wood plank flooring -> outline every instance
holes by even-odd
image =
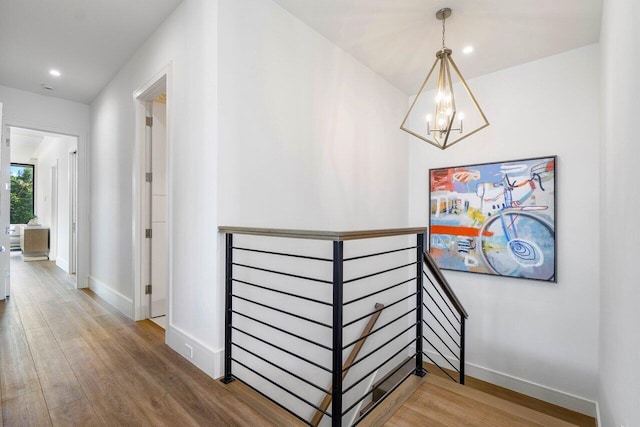
[[[597,427],[597,422],[595,418],[522,394],[470,376],[466,376],[465,381],[465,386],[518,405],[539,412],[581,427]],[[424,363],[424,368],[431,374],[447,380],[451,380],[442,370],[429,363]],[[451,377],[458,378],[457,373],[449,369],[445,369]]]
[[[0,426],[299,426],[301,422],[237,381],[226,386],[209,377],[164,344],[164,330],[150,321],[132,322],[90,291],[77,291],[69,276],[47,261],[24,263],[18,255],[12,255],[12,297],[0,303]],[[516,393],[479,383],[474,386],[498,396],[492,396],[471,387],[463,387],[434,375],[428,375],[414,394],[393,414],[388,414],[377,420],[369,419],[366,425],[409,426],[547,426],[594,425],[570,421],[564,411],[527,397],[518,397]]]
[[[164,344],[164,331],[150,321],[134,322],[122,315],[90,291],[76,291],[70,277],[47,261],[25,263],[13,253],[12,260],[12,296],[0,304],[0,426],[168,426],[229,425],[238,426],[299,425],[297,420],[268,401],[252,402],[251,391],[240,384],[226,386],[204,374]]]
[[[597,427],[597,422],[595,418],[537,399],[478,379],[471,377],[467,377],[465,382],[466,386],[471,388],[514,403],[524,407],[538,411],[556,418],[563,420],[581,427]]]
[[[496,397],[469,387],[460,385],[436,375],[427,375],[422,385],[388,421],[385,425],[390,427],[425,426],[481,426],[492,427],[496,426],[525,427],[541,426],[550,427],[568,427],[577,425]]]

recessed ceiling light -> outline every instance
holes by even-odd
[[[50,69],[49,74],[55,77],[60,77],[61,75],[60,71],[56,69]]]
[[[473,52],[474,50],[473,46],[469,45],[469,46],[464,47],[462,51],[465,54],[469,54]]]

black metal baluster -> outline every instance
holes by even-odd
[[[461,315],[461,324],[460,347],[460,377],[459,382],[464,385],[465,381],[465,320],[465,316]]]
[[[416,254],[417,258],[416,263],[416,272],[417,276],[416,281],[416,287],[417,291],[416,296],[416,363],[415,375],[423,377],[427,374],[423,366],[423,285],[423,268],[424,234],[416,234],[417,246]]]
[[[223,383],[228,384],[234,380],[231,367],[232,363],[232,308],[232,287],[233,243],[233,234],[227,232],[226,237],[226,254],[225,277],[225,370],[225,374],[222,380]]]
[[[339,427],[342,423],[342,348],[343,298],[343,241],[333,241],[333,343],[332,366],[332,427]]]

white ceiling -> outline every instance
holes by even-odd
[[[71,146],[75,145],[76,141],[76,137],[29,129],[16,127],[10,127],[11,151],[11,162],[22,163],[33,163],[38,156],[42,144],[55,140],[59,140],[66,141]]]
[[[0,0],[0,85],[7,86],[89,104],[136,50],[179,4],[181,0]],[[48,74],[50,68],[60,69],[62,76],[56,79]],[[41,88],[42,83],[51,85],[56,89],[50,93]]]
[[[45,137],[45,134],[36,131],[30,132],[30,131],[18,128],[11,128],[11,163],[31,163],[37,156],[37,152]]]
[[[291,13],[409,95],[415,94],[435,59],[435,53],[441,46],[441,22],[435,18],[435,12],[444,7],[450,7],[454,13],[446,22],[446,45],[453,50],[453,57],[465,78],[478,76],[590,44],[599,41],[602,0],[364,0],[274,0]],[[473,45],[475,50],[471,55],[464,55],[460,52],[465,45]]]
[[[435,12],[443,7],[453,8],[453,16],[447,20],[446,45],[453,49],[453,56],[464,76],[468,78],[488,73],[596,42],[599,38],[602,0],[301,0],[273,0],[410,96],[416,92],[434,58],[434,54],[441,44],[441,22],[435,19]],[[0,0],[0,85],[8,86],[89,104],[123,64],[182,0]],[[61,78],[50,77],[47,70],[56,67],[63,73]],[[470,43],[476,49],[471,55],[462,55],[461,49]],[[41,84],[50,84],[56,89],[50,93],[41,88]]]

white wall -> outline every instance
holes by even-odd
[[[173,256],[170,261],[171,300],[167,342],[182,354],[186,342],[194,347],[194,363],[212,375],[220,375],[222,343],[222,281],[218,269],[222,259],[215,227],[219,224],[314,228],[397,226],[406,224],[406,144],[398,129],[407,97],[270,1],[221,1],[218,9],[216,2],[185,0],[92,103],[92,209],[91,286],[132,315],[134,272],[132,246],[132,158],[134,154],[134,106],[131,94],[171,61],[171,92],[168,99],[170,225]],[[216,140],[225,160],[217,164]],[[216,37],[220,37],[220,53],[217,57]],[[224,88],[218,101],[217,87]]]
[[[599,53],[597,44],[473,79],[468,82],[491,123],[488,128],[447,150],[441,151],[417,139],[410,139],[409,218],[411,224],[424,224],[428,219],[428,168],[554,155],[558,156],[556,183],[557,203],[557,284],[447,271],[445,275],[469,312],[467,347],[468,374],[595,415],[596,388],[598,371],[599,276],[599,157],[599,108],[594,99],[599,83]]]
[[[4,121],[11,125],[40,130],[46,130],[71,131],[78,131],[87,132],[89,128],[89,106],[84,104],[60,99],[49,96],[44,96],[0,85],[0,101],[4,103]]]
[[[69,153],[77,148],[77,138],[61,135],[59,136],[46,136],[35,154],[37,158],[36,167],[36,211],[40,224],[50,227],[51,232],[50,239],[50,251],[49,258],[55,261],[60,268],[68,272],[69,268],[70,236],[70,215],[69,196],[70,192],[69,173]],[[51,166],[57,167],[57,213],[54,225],[51,210],[52,187],[51,178]]]
[[[220,0],[219,5],[218,83],[219,201],[219,225],[322,230],[391,228],[406,226],[408,144],[399,126],[406,108],[406,95],[271,1],[257,0]],[[235,373],[289,407],[311,418],[313,410],[235,364]],[[291,324],[291,319],[244,303],[251,313],[273,325],[287,326],[322,342],[327,338],[318,328],[301,321]],[[237,292],[255,300],[283,304],[330,323],[330,311],[318,313],[314,305],[287,301],[268,293],[238,287]],[[263,330],[273,341],[291,347],[325,366],[330,366],[330,353],[270,330]],[[277,357],[281,365],[323,384],[322,373],[277,351],[268,352],[264,347],[256,352]],[[321,402],[323,394],[263,364],[265,374],[296,390],[312,402]],[[347,381],[354,380],[390,356],[382,352],[383,356],[368,359],[373,365],[361,364],[351,371]],[[292,271],[297,263],[271,258],[269,266],[281,271]],[[312,250],[318,243],[293,242],[303,252]],[[237,333],[234,339],[251,348],[256,342]],[[264,242],[272,250],[279,250],[283,238]],[[391,309],[383,314],[380,325],[399,314]],[[367,346],[384,341],[384,332],[369,339]],[[313,267],[306,265],[302,274],[321,275]],[[269,277],[253,274],[257,283],[269,283]],[[242,277],[252,273],[238,268],[233,276]],[[350,329],[348,333],[360,333],[363,324]],[[394,301],[394,295],[385,295],[380,302]],[[278,277],[276,288],[287,281]],[[391,336],[399,331],[388,328],[386,332]],[[234,350],[237,357],[242,360],[242,351]],[[251,331],[262,329],[252,322]],[[298,291],[305,283],[298,282],[295,287]],[[331,244],[324,242],[325,249],[331,250]],[[218,283],[223,284],[221,267]],[[372,301],[365,309],[374,310]],[[395,367],[397,360],[384,368]],[[387,276],[387,285],[395,282]]]
[[[406,186],[408,146],[399,126],[406,108],[406,96],[367,68],[271,1],[246,0],[220,2],[219,69],[219,193],[220,224],[285,228],[330,229],[361,229],[402,226],[406,224],[407,190]]]
[[[640,4],[632,0],[609,0],[604,2],[601,41],[603,51],[602,72],[602,99],[604,103],[603,125],[602,172],[603,177],[600,226],[602,267],[601,272],[601,304],[599,404],[603,426],[640,426],[640,408],[639,404],[640,388],[640,337],[637,315],[640,292],[636,263],[636,245],[639,235],[635,227],[640,206],[637,184],[637,161],[640,156],[637,134],[637,125],[640,114],[640,86],[637,79],[640,74],[640,30],[637,25],[640,20]]]
[[[4,120],[7,125],[77,136],[78,140],[79,171],[78,176],[79,193],[78,208],[78,233],[79,241],[77,278],[79,287],[87,287],[89,272],[89,219],[88,192],[89,187],[88,176],[88,138],[90,123],[90,109],[87,105],[32,93],[7,87],[0,86],[0,102],[4,102]]]
[[[186,341],[194,347],[194,362],[213,376],[214,354],[219,340],[219,329],[216,324],[220,298],[216,282],[217,236],[216,183],[216,1],[185,0],[118,73],[92,103],[92,153],[91,195],[92,221],[91,287],[128,315],[133,317],[134,279],[133,226],[134,204],[133,198],[135,143],[134,108],[133,93],[146,84],[159,72],[170,63],[168,110],[169,229],[174,230],[171,251],[175,254],[169,266],[172,297],[167,332],[167,342],[182,354]]]

